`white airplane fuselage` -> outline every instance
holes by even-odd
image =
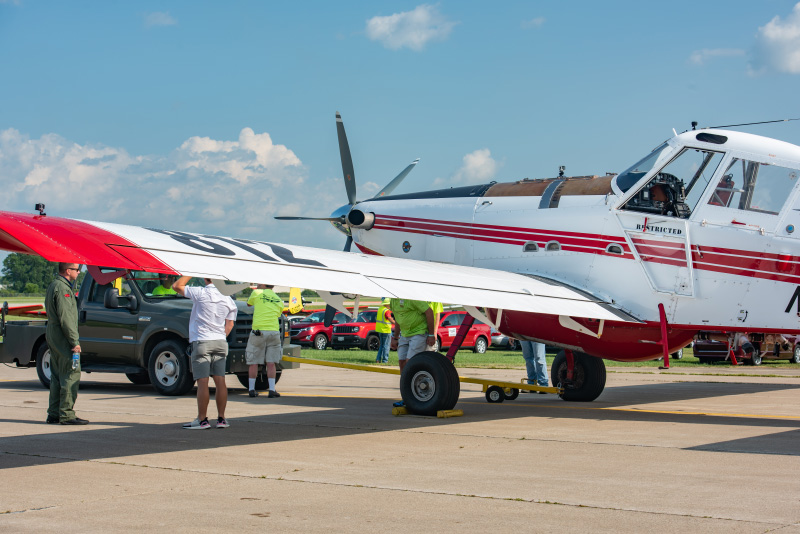
[[[687,345],[699,330],[796,333],[800,328],[800,196],[800,146],[737,132],[702,130],[677,135],[622,175],[531,180],[376,199],[358,203],[355,208],[375,216],[370,228],[352,228],[354,243],[365,253],[479,267],[544,277],[573,286],[638,318],[641,324],[576,320],[584,329],[564,324],[558,316],[506,311],[499,314],[498,329],[512,337],[541,341],[615,360],[646,360],[662,354],[659,303],[665,308],[670,352]],[[489,318],[497,320],[498,310],[489,310]]]

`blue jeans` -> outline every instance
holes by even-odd
[[[537,384],[540,386],[548,386],[548,376],[545,351],[545,345],[541,343],[526,341],[520,341],[524,358],[525,360],[529,384]]]
[[[388,360],[390,348],[390,343],[391,333],[378,333],[380,339],[378,352],[376,358],[376,363],[388,363]]]

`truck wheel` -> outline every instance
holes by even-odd
[[[565,351],[560,351],[554,359],[551,369],[551,379],[554,386],[559,387],[564,387],[564,393],[559,395],[563,400],[570,401],[587,402],[595,400],[603,391],[606,380],[606,370],[603,360],[580,352],[574,352],[575,369],[572,384],[566,384],[567,365]]]
[[[401,374],[400,387],[403,400],[407,409],[413,414],[434,416],[440,410],[450,410],[456,405],[460,391],[460,385],[457,372],[452,362],[439,352],[427,351],[417,354],[408,360]]]
[[[794,346],[793,355],[790,361],[796,364],[800,363],[800,344]]]
[[[366,350],[370,351],[375,352],[379,349],[380,343],[380,338],[376,335],[372,334],[367,337],[365,345]]]
[[[191,372],[190,362],[185,352],[185,343],[172,339],[159,342],[152,350],[148,362],[149,377],[154,388],[162,395],[171,396],[183,395],[192,389],[194,382]]]
[[[49,347],[46,342],[42,342],[37,349],[36,364],[37,374],[41,383],[46,389],[50,389],[51,375],[51,371],[50,367],[51,363],[51,353]]]
[[[147,371],[143,371],[138,373],[126,373],[126,377],[128,378],[131,383],[138,385],[143,385],[151,383],[149,375]]]
[[[325,350],[328,344],[327,337],[323,334],[318,334],[314,337],[313,344],[314,348],[318,350]]]
[[[476,339],[475,344],[473,348],[473,352],[480,354],[484,354],[487,349],[487,339],[481,336]]]
[[[268,390],[268,378],[265,370],[258,373],[256,378],[255,387],[257,391],[264,391]],[[247,389],[249,389],[249,373],[237,373],[237,378],[242,385]],[[279,362],[276,366],[276,375],[275,379],[277,384],[281,377],[282,373],[282,367]]]

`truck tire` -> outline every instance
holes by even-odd
[[[256,378],[255,387],[257,391],[264,391],[268,390],[268,378],[265,370],[258,373]],[[249,373],[237,373],[236,375],[241,385],[248,389],[249,389]],[[276,366],[276,375],[275,379],[277,384],[281,377],[282,373],[282,367],[279,362]]]
[[[365,344],[365,350],[375,352],[379,349],[380,343],[380,339],[378,335],[374,334],[367,335],[367,338]]]
[[[190,391],[194,384],[189,358],[186,354],[186,347],[183,342],[173,339],[168,339],[157,344],[151,351],[148,360],[148,370],[151,383],[158,393],[167,396],[177,396],[182,395]]]
[[[50,389],[51,376],[50,363],[50,349],[46,342],[41,342],[37,350],[36,359],[36,364],[37,374],[41,383],[46,389]]]
[[[128,378],[130,382],[136,385],[143,385],[150,384],[151,382],[148,371],[143,371],[138,373],[126,373],[126,377]]]

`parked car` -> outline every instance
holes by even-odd
[[[437,345],[440,350],[449,348],[456,336],[460,326],[464,319],[467,313],[463,311],[447,311],[441,314],[439,325],[437,329]],[[487,349],[492,343],[491,334],[491,328],[487,325],[476,319],[475,322],[469,330],[461,346],[464,348],[472,348],[475,353],[485,353]]]
[[[380,339],[376,330],[377,310],[367,310],[360,313],[355,321],[341,323],[334,326],[331,339],[331,346],[335,349],[356,347],[366,350],[377,351]]]
[[[738,347],[734,352],[736,357],[751,365],[760,365],[763,360],[788,360],[793,363],[800,363],[800,335],[786,335],[755,333],[748,333],[747,337],[753,348],[752,351],[744,350],[742,346]],[[694,355],[703,363],[711,363],[728,359],[729,347],[729,342],[709,339],[709,333],[701,332],[696,336],[693,346]]]
[[[334,317],[332,324],[326,327],[324,324],[324,311],[315,312],[303,319],[293,322],[290,327],[291,343],[303,346],[310,346],[319,350],[324,350],[330,343],[331,338],[334,325],[348,321],[350,317],[343,313],[337,312]]]
[[[521,350],[521,345],[515,338],[509,337],[499,332],[493,328],[491,328],[491,345],[495,348],[510,350]]]

